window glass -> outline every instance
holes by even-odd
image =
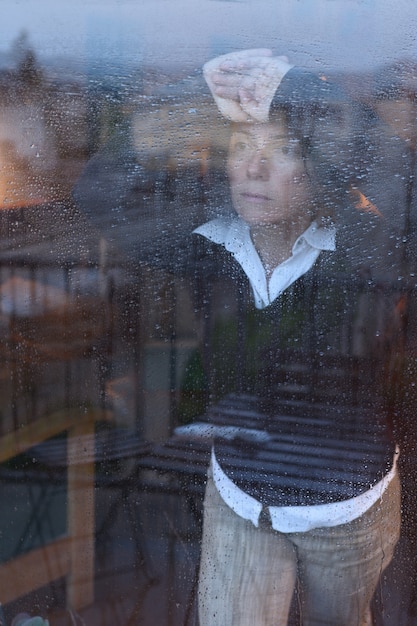
[[[334,624],[409,623],[415,610],[415,527],[416,277],[416,15],[413,3],[364,0],[105,0],[3,0],[0,24],[0,417],[0,477],[3,497],[0,530],[0,622],[6,625],[57,624],[149,624],[221,626],[303,623],[301,618]]]

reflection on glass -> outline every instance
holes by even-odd
[[[8,55],[9,66],[1,75],[0,166],[1,238],[0,296],[2,369],[0,454],[4,505],[0,575],[6,624],[21,612],[50,619],[50,624],[79,619],[95,623],[193,623],[210,624],[258,624],[310,615],[339,625],[393,616],[401,624],[400,606],[412,607],[413,546],[414,264],[415,69],[412,60],[392,64],[393,53],[381,54],[381,67],[347,72],[340,56],[320,62],[333,43],[324,40],[315,71],[286,68],[263,48],[248,65],[244,54],[236,74],[232,59],[207,86],[200,67],[212,54],[232,48],[218,26],[215,39],[207,33],[193,56],[161,70],[162,47],[149,62],[145,33],[138,49],[118,34],[108,41],[124,48],[124,60],[111,59],[102,73],[97,60],[85,59],[88,71],[69,72],[69,60],[48,65],[32,41],[32,33],[17,35]],[[394,464],[399,447],[403,504],[402,534],[398,544],[399,492]],[[310,49],[297,28],[299,48],[283,50],[299,67]],[[220,11],[231,11],[247,23],[251,3],[223,3]],[[254,34],[238,43],[259,45],[259,32]],[[273,573],[273,603],[264,600]],[[340,571],[355,556],[355,573]],[[120,20],[118,27],[131,35],[131,24]],[[14,572],[35,570],[24,579]],[[364,546],[355,540],[364,528]],[[263,568],[269,575],[255,583]]]

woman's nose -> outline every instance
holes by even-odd
[[[268,160],[265,154],[261,152],[257,152],[252,155],[248,162],[247,167],[247,174],[249,178],[259,178],[263,180],[268,179],[269,175],[269,171]]]

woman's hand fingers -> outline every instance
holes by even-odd
[[[246,121],[250,119],[265,122],[268,118],[270,105],[274,94],[286,72],[292,67],[285,56],[273,57],[270,49],[254,49],[228,54],[214,59],[206,64],[203,69],[205,78],[221,113],[233,121]]]

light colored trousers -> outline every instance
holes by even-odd
[[[237,516],[222,500],[209,475],[204,504],[204,522],[199,587],[199,614],[200,626],[286,626],[294,590],[296,585],[302,626],[361,626],[368,623],[369,606],[382,571],[390,562],[399,537],[400,521],[400,488],[398,475],[390,482],[381,499],[359,518],[347,524],[300,533],[281,533],[268,528],[256,528],[252,523]]]

